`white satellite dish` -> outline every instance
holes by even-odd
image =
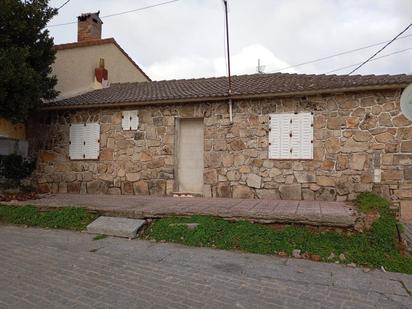
[[[410,84],[402,93],[400,100],[400,104],[401,110],[405,117],[412,121],[412,84]]]

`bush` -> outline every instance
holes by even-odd
[[[29,177],[33,171],[35,167],[35,160],[28,160],[19,155],[11,154],[12,155],[0,156],[0,176],[5,178],[16,185],[19,185],[22,179]]]

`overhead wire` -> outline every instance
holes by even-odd
[[[403,30],[398,34],[391,40],[380,49],[376,52],[370,57],[366,60],[364,61],[360,64],[354,69],[350,72],[347,74],[350,75],[352,74],[359,69],[374,58],[377,55],[393,42],[404,33],[412,26],[412,23],[411,23]]]
[[[121,12],[107,15],[103,16],[100,16],[101,19],[106,18],[122,15],[130,13],[144,10],[169,4],[179,1],[181,0],[171,0],[165,2],[159,3],[152,5],[147,6],[131,10]],[[55,27],[68,25],[77,23],[77,21],[73,21],[75,22],[69,22],[57,24],[53,24],[46,27]]]
[[[408,48],[390,53],[382,56],[371,59],[369,62],[375,61],[380,59],[388,57],[393,55],[402,53],[407,51],[412,50],[412,47]],[[357,63],[349,65],[332,70],[324,73],[324,74],[328,74],[346,69],[362,64],[364,62],[359,62],[361,63]]]
[[[376,43],[369,45],[350,50],[345,51],[334,54],[320,58],[318,58],[311,60],[292,65],[274,70],[269,71],[268,73],[270,73],[282,71],[287,69],[294,68],[308,64],[310,64],[318,62],[336,57],[347,54],[377,46],[390,42],[391,41],[384,41],[382,42]],[[411,35],[407,35],[398,37],[397,40],[403,39],[407,38],[412,37],[412,33]]]

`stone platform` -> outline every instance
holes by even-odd
[[[139,229],[145,224],[145,220],[133,219],[128,218],[116,217],[101,216],[87,226],[87,232],[94,234],[100,234],[120,237],[131,238],[135,238]]]
[[[263,223],[296,223],[320,226],[353,227],[357,218],[357,212],[348,204],[341,202],[319,201],[266,200],[258,199],[199,198],[195,197],[162,197],[127,195],[105,195],[83,194],[53,194],[51,195],[44,195],[41,199],[23,202],[12,202],[8,204],[32,205],[44,208],[65,207],[71,206],[85,208],[103,215],[116,216],[141,219],[174,216],[209,215],[232,220],[246,220]]]

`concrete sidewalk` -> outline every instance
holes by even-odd
[[[170,216],[209,215],[235,220],[241,219],[264,223],[299,223],[313,225],[348,227],[353,226],[357,218],[356,211],[343,202],[313,201],[272,200],[244,199],[207,198],[185,197],[162,197],[127,195],[103,195],[81,194],[55,194],[44,196],[40,199],[23,202],[12,202],[8,203],[22,205],[29,204],[41,207],[65,207],[70,206],[81,207],[107,215],[134,218],[156,218]]]

